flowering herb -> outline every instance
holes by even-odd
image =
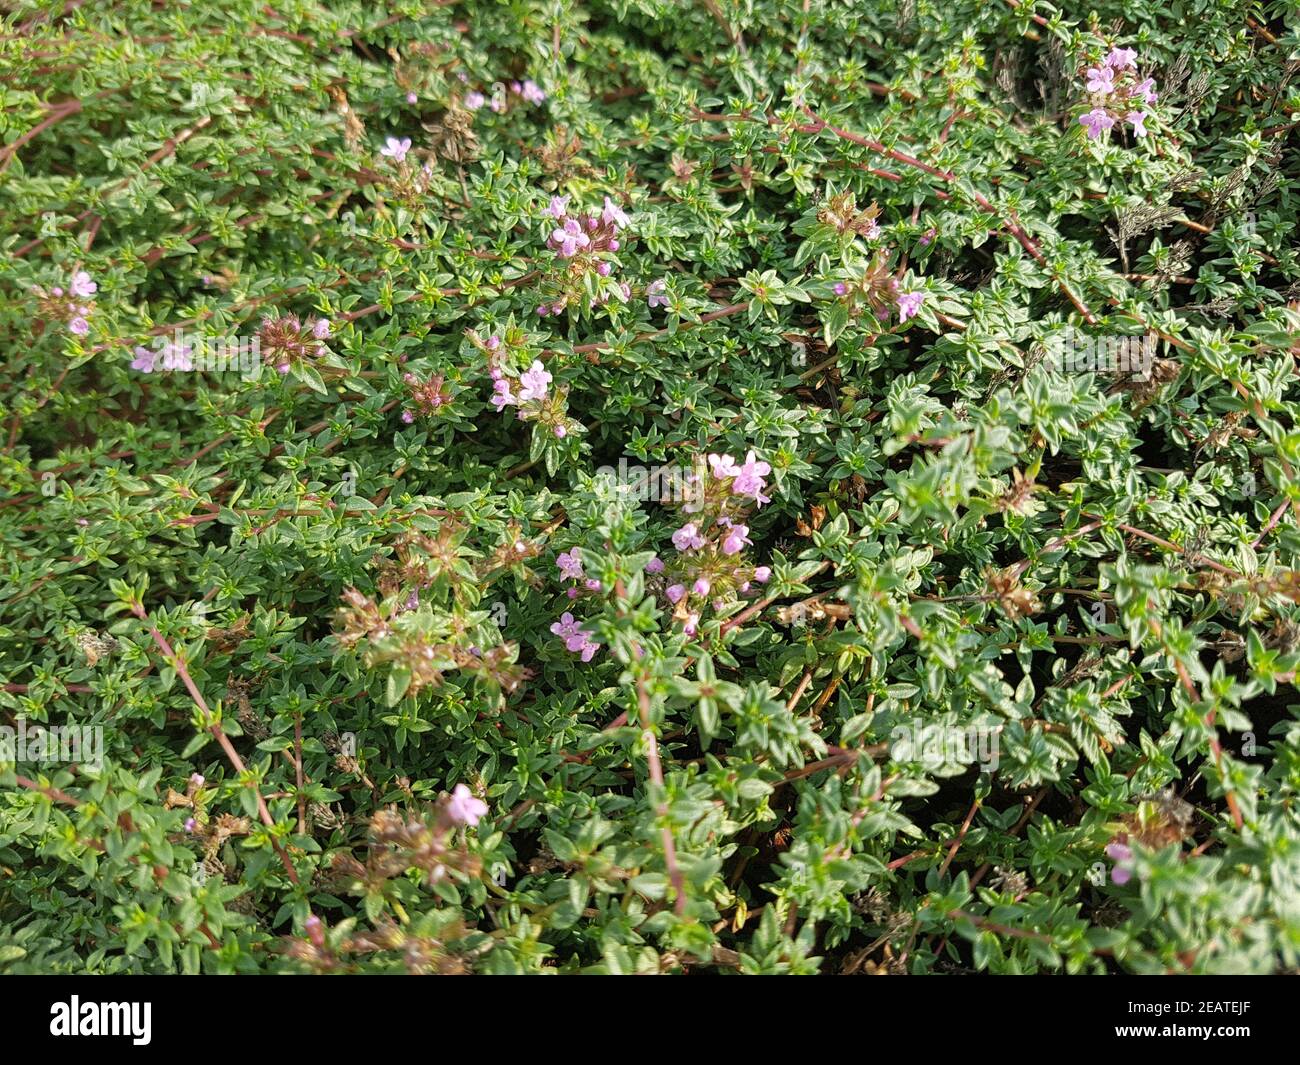
[[[0,971],[588,973],[1276,972],[1300,968],[1294,891],[1300,746],[1300,292],[1294,3],[1101,4],[1081,15],[1034,3],[484,3],[380,5],[72,4],[36,0],[5,23],[0,325],[9,341],[0,393],[0,730],[0,940]],[[103,742],[51,753],[45,729],[86,727]]]

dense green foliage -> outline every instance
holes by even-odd
[[[1030,0],[387,0],[0,4],[0,338],[0,725],[100,728],[103,758],[53,761],[28,747],[0,760],[0,972],[1266,972],[1300,967],[1300,718],[1292,695],[1300,659],[1300,259],[1296,256],[1300,18],[1288,0],[1130,0],[1065,11]],[[242,366],[201,361],[200,338],[241,338]]]

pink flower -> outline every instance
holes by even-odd
[[[190,783],[196,788],[201,788],[205,783],[205,778],[203,775],[196,772],[190,776]]]
[[[418,95],[414,92],[408,92],[406,95],[406,99],[407,103],[413,105],[418,102]]]
[[[925,299],[925,292],[899,293],[896,298],[900,324],[915,316],[918,312]]]
[[[548,207],[544,213],[548,214],[558,221],[564,218],[567,213],[567,206],[571,197],[567,195],[565,196],[552,196]]]
[[[184,823],[184,828],[187,833],[193,833],[197,826],[195,818],[189,816]]]
[[[582,579],[584,576],[583,565],[576,547],[558,556],[556,563],[561,572],[562,577],[568,579]]]
[[[447,814],[453,823],[472,827],[477,825],[479,821],[488,811],[488,805],[476,797],[464,783],[457,784],[446,806]]]
[[[308,916],[304,922],[304,929],[307,933],[312,944],[318,948],[324,948],[326,943],[323,924],[319,917],[313,914]]]
[[[330,319],[319,319],[314,324],[312,328],[312,334],[316,339],[321,340],[330,337],[332,325]]]
[[[1105,109],[1095,107],[1092,111],[1080,116],[1079,123],[1086,127],[1088,139],[1094,140],[1112,128],[1116,122]]]
[[[1158,95],[1154,90],[1154,78],[1148,77],[1130,89],[1130,95],[1134,97],[1141,96],[1145,104],[1152,105],[1156,103],[1158,99]]]
[[[557,228],[551,232],[550,241],[555,247],[556,253],[562,258],[570,258],[590,245],[590,239],[583,230],[581,224],[576,219],[567,218],[561,227]]]
[[[1145,127],[1144,123],[1149,116],[1147,112],[1142,111],[1128,113],[1124,119],[1133,126],[1134,135],[1139,138],[1144,138],[1148,132]]]
[[[707,596],[711,588],[711,582],[704,577],[700,577],[693,583],[693,592],[700,596]]]
[[[388,137],[386,141],[386,145],[379,154],[391,158],[398,163],[403,162],[411,146],[411,139]]]
[[[690,521],[672,534],[672,542],[679,551],[685,551],[702,547],[706,541],[700,534],[695,523]]]
[[[646,289],[648,305],[652,310],[660,306],[667,306],[669,302],[668,296],[662,294],[666,291],[666,280],[661,278],[652,282]]]
[[[1115,47],[1107,56],[1104,62],[1107,68],[1121,70],[1136,66],[1135,62],[1137,54],[1136,50]]]
[[[97,291],[97,285],[91,278],[88,272],[83,270],[76,272],[73,276],[69,286],[69,292],[74,298],[87,299],[93,296]]]
[[[665,594],[671,603],[675,604],[681,600],[686,593],[685,587],[681,584],[675,584],[670,586],[665,590]]]
[[[754,580],[760,583],[765,583],[770,579],[771,573],[771,568],[766,566],[760,566],[755,569],[753,576]]]
[[[548,384],[552,381],[552,375],[546,371],[540,360],[534,360],[529,369],[522,374],[520,378],[521,387],[518,398],[522,402],[535,399],[540,400],[546,396]]]
[[[597,642],[587,638],[578,650],[581,655],[581,659],[584,663],[590,661],[600,649],[601,645]]]
[[[607,261],[601,261],[596,268],[598,274],[603,277],[608,277],[612,269],[611,264]]]
[[[161,354],[162,358],[163,369],[171,371],[191,371],[193,367],[191,354],[193,350],[191,346],[171,341],[164,344]]]
[[[590,578],[584,581],[584,585],[589,591],[598,592],[602,589],[602,584],[598,579]]]
[[[562,425],[556,425],[553,430],[554,434],[557,439],[562,439],[566,437],[568,430],[566,426],[561,424]]]
[[[1086,88],[1088,92],[1108,95],[1114,91],[1114,70],[1109,66],[1087,69],[1086,76]]]
[[[470,111],[476,111],[482,108],[487,101],[485,95],[477,91],[470,91],[465,95],[464,102],[465,108]]]
[[[79,315],[74,317],[69,321],[68,326],[69,331],[75,335],[80,336],[86,336],[89,332],[89,325],[84,317]]]
[[[738,476],[741,470],[730,456],[725,455],[709,454],[708,463],[716,479],[723,479]]]
[[[581,626],[570,612],[564,612],[559,622],[554,623],[549,627],[552,633],[566,640],[581,633]]]
[[[768,463],[756,460],[754,450],[748,450],[745,462],[735,477],[732,486],[733,493],[752,498],[760,506],[770,501],[770,497],[764,496],[761,491],[765,486],[764,477],[772,470]]]
[[[604,202],[601,218],[607,224],[620,227],[626,227],[630,225],[630,220],[627,214],[606,195]]]
[[[683,627],[683,633],[689,636],[694,636],[697,634],[700,617],[699,613],[691,613]]]
[[[837,282],[833,287],[834,293],[838,296],[844,296],[847,292],[847,287],[845,283],[841,282]]]
[[[521,94],[526,101],[534,105],[539,105],[546,99],[546,95],[534,81],[530,80],[525,80],[522,85],[521,90]]]
[[[646,564],[644,568],[646,572],[653,574],[661,573],[665,567],[664,563],[656,556],[651,558]]]
[[[1112,842],[1105,847],[1105,853],[1116,864],[1111,873],[1111,878],[1116,885],[1123,886],[1133,877],[1132,863],[1133,855],[1131,848],[1124,843]]]
[[[489,401],[500,411],[507,405],[513,405],[517,403],[516,397],[511,393],[509,381],[503,378],[494,381],[494,394]]]
[[[134,350],[135,358],[130,364],[133,369],[147,374],[153,372],[157,353],[151,349],[138,345]]]
[[[749,545],[753,542],[747,537],[748,527],[741,524],[732,524],[723,542],[722,549],[724,554],[731,555],[739,553],[745,545]]]
[[[401,420],[406,424],[412,424],[415,419],[415,414],[408,410],[402,411]]]

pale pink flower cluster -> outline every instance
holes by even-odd
[[[731,456],[712,454],[708,455],[708,463],[714,477],[718,479],[731,479],[730,489],[734,494],[751,498],[759,506],[770,502],[770,498],[762,494],[766,483],[764,479],[771,471],[771,465],[756,458],[754,450],[749,450],[743,464],[737,464]]]
[[[402,138],[388,137],[384,148],[380,149],[380,154],[385,157],[391,158],[394,162],[399,164],[404,162],[412,144],[411,137]]]
[[[535,400],[540,401],[546,397],[552,376],[544,367],[540,360],[534,360],[528,370],[524,371],[512,387],[512,383],[499,368],[494,366],[490,371],[494,384],[494,391],[490,401],[499,411],[508,406],[518,406]]]
[[[593,634],[590,630],[583,629],[571,613],[566,611],[561,616],[560,621],[553,623],[550,628],[551,632],[562,638],[569,653],[578,654],[583,662],[590,662],[602,646],[592,638]]]
[[[526,421],[535,421],[550,431],[559,440],[582,427],[567,416],[565,405],[566,388],[551,389],[552,375],[539,359],[533,358],[529,367],[516,377],[504,367],[517,360],[523,362],[515,346],[526,343],[523,333],[511,329],[504,340],[494,333],[485,341],[471,330],[470,339],[485,355],[489,374],[493,382],[493,393],[489,400],[498,411],[515,406],[519,419]]]
[[[546,100],[546,94],[532,79],[521,81],[513,80],[508,83],[509,96],[498,86],[498,91],[494,91],[490,98],[480,91],[472,90],[466,93],[463,102],[465,108],[470,111],[477,111],[486,106],[495,113],[505,113],[510,107],[510,96],[517,96],[530,105],[538,106]]]
[[[477,825],[482,817],[488,813],[489,808],[487,804],[475,796],[465,784],[459,783],[445,802],[444,809],[448,819],[457,825],[473,827]]]
[[[90,331],[89,319],[95,310],[94,299],[98,286],[86,270],[78,270],[72,275],[66,290],[61,286],[55,286],[47,293],[37,286],[34,290],[42,304],[42,315],[65,321],[69,332],[79,337],[87,336]]]
[[[671,540],[679,555],[673,562],[670,576],[664,562],[655,556],[645,567],[646,572],[656,577],[663,573],[663,593],[688,636],[697,635],[704,606],[711,602],[715,610],[722,610],[738,594],[749,594],[754,584],[765,584],[771,577],[770,567],[737,564],[744,549],[753,543],[744,515],[751,501],[756,508],[771,501],[764,491],[772,467],[749,450],[743,463],[726,454],[707,455],[707,470],[689,476],[689,500],[681,507],[691,517],[672,534]]]
[[[541,317],[560,313],[584,291],[583,277],[593,272],[603,278],[610,277],[614,264],[609,257],[621,249],[631,220],[624,210],[607,195],[601,210],[569,212],[570,195],[553,195],[544,211],[548,225],[547,246],[565,266],[564,273],[552,286],[562,290],[560,295],[539,305],[535,312]],[[624,281],[617,286],[624,300],[631,297],[631,286]],[[610,290],[604,289],[594,302],[605,303],[610,297]]]
[[[404,410],[401,417],[404,423],[412,424],[418,416],[433,416],[451,403],[452,395],[445,385],[445,374],[439,373],[425,380],[412,373],[408,372],[403,375],[403,380],[408,389],[411,406]]]
[[[167,340],[159,349],[152,349],[142,346],[136,346],[132,352],[135,356],[130,365],[134,369],[147,375],[157,371],[182,371],[187,372],[193,370],[193,346]]]
[[[1148,135],[1145,123],[1151,116],[1149,109],[1158,99],[1153,77],[1139,78],[1136,50],[1116,47],[1096,66],[1087,69],[1084,76],[1084,88],[1091,98],[1092,108],[1077,119],[1087,132],[1088,139],[1093,140],[1103,137],[1120,121],[1127,122],[1138,139]]]
[[[1117,886],[1122,886],[1129,882],[1133,875],[1133,851],[1127,844],[1120,842],[1112,842],[1105,847],[1105,853],[1115,864],[1111,872],[1111,879]]]

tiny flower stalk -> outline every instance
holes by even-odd
[[[554,254],[556,263],[546,274],[540,288],[544,299],[535,307],[538,318],[560,315],[571,307],[589,311],[614,299],[624,303],[631,296],[631,285],[613,278],[617,252],[624,251],[630,236],[631,219],[621,206],[608,196],[604,197],[603,207],[591,210],[570,210],[571,195],[552,195],[542,214],[547,231],[546,245]]]
[[[1087,68],[1083,75],[1083,85],[1090,107],[1077,119],[1090,141],[1107,140],[1111,131],[1118,125],[1127,124],[1138,141],[1148,136],[1146,124],[1153,116],[1151,109],[1158,100],[1154,79],[1139,75],[1136,50],[1116,47],[1095,65]]]
[[[69,333],[78,338],[84,338],[90,334],[90,323],[96,313],[95,298],[98,292],[98,285],[86,270],[77,270],[69,278],[65,286],[57,283],[48,289],[35,285],[32,290],[37,300],[37,317],[42,323],[55,322],[62,323]]]

